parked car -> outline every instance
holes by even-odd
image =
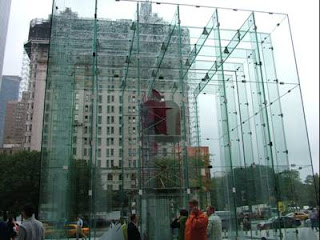
[[[259,222],[261,223],[257,224],[257,229],[260,230],[265,230],[279,228],[293,228],[297,227],[301,225],[301,221],[298,219],[297,219],[290,217],[284,216],[282,217],[274,217],[264,222]]]
[[[307,220],[309,218],[308,214],[301,212],[292,212],[294,213],[290,213],[285,216],[290,217],[301,220],[302,221]]]

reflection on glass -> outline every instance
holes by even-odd
[[[304,225],[286,214],[299,211],[306,205],[316,206],[315,188],[299,83],[286,15],[223,9],[144,3],[126,3],[128,8],[122,11],[123,2],[110,3],[108,8],[105,2],[70,1],[55,1],[51,22],[50,45],[43,46],[49,54],[46,88],[46,102],[42,151],[41,201],[40,216],[55,229],[54,238],[63,238],[65,225],[73,223],[79,214],[87,223],[90,237],[105,239],[115,237],[113,225],[119,222],[129,222],[132,214],[138,214],[138,227],[143,239],[165,240],[174,238],[175,230],[169,226],[182,208],[187,208],[189,199],[195,198],[199,200],[201,210],[212,204],[222,222],[223,236],[228,239],[253,239],[267,237],[282,239]],[[199,17],[194,22],[190,22],[190,13]],[[282,64],[285,60],[292,64]],[[304,189],[302,195],[298,189]]]

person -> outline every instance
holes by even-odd
[[[78,240],[79,238],[79,237],[87,239],[87,237],[83,232],[82,227],[83,229],[83,221],[80,217],[79,215],[77,218],[77,224],[76,239]]]
[[[185,238],[185,227],[188,216],[188,210],[184,209],[182,209],[180,210],[179,223],[180,227],[179,228],[179,238],[177,239],[181,240],[184,240]]]
[[[312,230],[316,229],[314,230],[319,231],[318,222],[318,213],[316,209],[312,209],[311,214],[310,212],[309,217],[311,221],[311,226]]]
[[[132,214],[130,218],[131,222],[128,225],[128,240],[141,240],[141,236],[139,231],[137,225],[138,220],[136,215],[134,214]]]
[[[124,219],[125,218],[120,218],[119,223],[120,221],[122,232],[123,230],[123,234],[124,240],[128,240],[128,232],[127,225]]]
[[[242,222],[243,226],[243,231],[247,231],[246,232],[251,230],[251,223],[249,217],[248,213],[247,215],[246,213]]]
[[[17,236],[16,225],[14,221],[13,217],[9,217],[7,224],[8,228],[9,236],[10,240],[16,239],[14,238]]]
[[[222,222],[220,217],[216,214],[215,213],[215,209],[213,206],[209,206],[207,207],[208,225],[207,232],[208,240],[222,240]]]
[[[185,240],[207,240],[207,233],[208,219],[206,215],[198,208],[198,201],[194,199],[193,199],[189,201],[189,208],[190,214],[186,222],[185,227]]]
[[[179,216],[177,216],[172,222],[170,225],[172,233],[173,239],[177,240],[178,238],[180,226],[179,220]]]
[[[8,227],[6,223],[4,221],[0,220],[0,240],[9,240],[9,234]]]
[[[174,219],[170,226],[173,230],[175,232],[174,230],[177,230],[177,239],[180,240],[184,240],[184,238],[185,224],[188,217],[188,210],[184,209],[181,209],[179,213],[179,216]],[[173,235],[176,236],[176,234]],[[176,239],[175,237],[174,239]]]
[[[27,204],[23,207],[22,214],[24,220],[20,226],[19,229],[18,236],[18,240],[41,240],[45,239],[45,233],[44,228],[42,222],[39,221],[35,219],[34,215],[35,211],[33,205],[31,204]]]

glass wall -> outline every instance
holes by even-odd
[[[301,195],[309,194],[309,202],[317,205],[314,188],[308,189],[312,184],[312,168],[299,82],[296,67],[288,19],[285,14],[278,14],[182,5],[126,2],[118,1],[109,4],[105,1],[71,0],[56,0],[53,4],[45,106],[42,153],[41,197],[40,215],[47,227],[47,238],[59,239],[75,236],[75,231],[70,230],[79,215],[85,222],[85,232],[92,239],[115,239],[112,223],[120,220],[129,221],[131,214],[138,214],[141,239],[167,240],[175,238],[170,224],[182,208],[188,208],[188,201],[193,198],[199,200],[201,209],[205,210],[206,206],[213,205],[222,219],[223,234],[226,239],[253,239],[270,236],[274,239],[288,239],[300,225],[298,221],[288,221],[283,215],[307,204]]]

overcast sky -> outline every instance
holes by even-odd
[[[299,72],[305,107],[313,160],[316,173],[319,172],[319,0],[308,0],[304,1],[292,0],[179,0],[158,0],[165,2],[182,3],[222,7],[257,10],[276,12],[288,13],[291,24],[294,44],[296,53]],[[47,18],[51,12],[52,0],[12,0],[11,13],[7,41],[3,74],[20,75],[23,49],[23,43],[27,40],[30,20],[34,18]],[[115,12],[126,11],[114,0],[98,0],[105,6],[107,6]],[[59,3],[65,3],[72,2],[71,0],[60,0]],[[133,14],[127,17],[132,18]],[[95,0],[85,0],[87,2]],[[80,2],[84,0],[77,0]]]

